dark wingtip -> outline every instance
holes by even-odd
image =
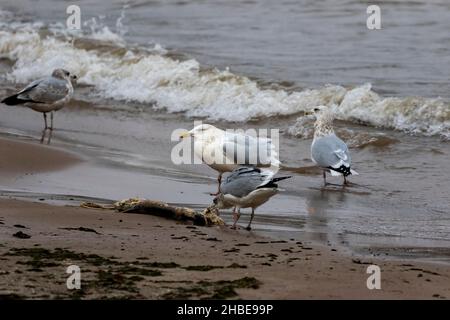
[[[25,101],[18,99],[17,100],[17,95],[13,95],[13,96],[8,97],[2,100],[1,103],[3,103],[7,105],[15,105],[20,104],[25,102]]]
[[[276,182],[287,179],[292,178],[292,176],[285,176],[281,177],[277,177],[273,179],[273,182]]]

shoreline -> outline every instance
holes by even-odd
[[[327,247],[295,240],[285,241],[275,240],[242,230],[234,231],[224,227],[201,227],[149,215],[119,213],[102,209],[89,209],[67,206],[63,207],[9,199],[0,199],[0,258],[2,265],[0,272],[0,298],[53,299],[104,299],[121,298],[144,299],[366,299],[447,299],[450,295],[450,271],[447,266],[437,264],[370,258],[355,258],[344,253],[332,246]],[[66,285],[66,268],[70,265],[80,266],[82,278],[80,290],[67,290]],[[381,268],[381,290],[369,290],[366,286],[368,266],[374,264]]]
[[[242,229],[235,231],[226,227],[200,227],[148,215],[118,213],[110,210],[88,209],[75,206],[80,199],[73,198],[72,203],[40,198],[44,201],[31,197],[25,202],[12,194],[0,197],[0,298],[53,299],[129,298],[136,299],[204,299],[208,298],[245,299],[418,299],[441,299],[450,297],[449,279],[450,273],[446,265],[394,258],[389,260],[377,257],[354,255],[334,244],[323,245],[299,238],[281,240],[266,236],[263,232],[248,232]],[[64,176],[64,172],[88,166],[90,160],[82,161],[74,154],[63,149],[8,139],[0,138],[0,148],[14,150],[10,156],[26,159],[29,152],[43,160],[30,166],[28,162],[15,162],[16,167],[6,179],[3,173],[11,161],[2,161],[6,166],[0,166],[1,184],[26,176],[33,176],[42,182],[46,181],[52,168]],[[79,265],[82,271],[82,289],[73,291],[66,288],[66,267],[73,264]],[[381,290],[367,290],[367,267],[371,264],[379,265],[382,271]]]
[[[60,67],[77,76],[72,99],[52,116],[52,134],[45,130],[49,145],[39,143],[43,127],[42,114],[25,106],[0,104],[0,299],[450,299],[450,101],[447,33],[450,26],[450,8],[444,0],[425,2],[394,1],[383,3],[383,32],[375,32],[361,23],[366,6],[357,1],[327,5],[322,2],[254,2],[142,1],[89,1],[89,14],[74,14],[69,17],[80,21],[79,32],[67,32],[67,4],[44,0],[36,7],[31,0],[5,1],[0,6],[0,101],[50,73]],[[231,230],[232,210],[219,210],[226,226],[204,227],[151,215],[124,213],[103,209],[118,201],[140,198],[201,211],[211,205],[217,186],[217,172],[207,165],[176,161],[178,130],[190,130],[202,121],[226,130],[251,130],[271,137],[282,165],[276,175],[292,178],[279,183],[279,193],[257,208],[250,233],[244,229],[253,209],[243,208],[238,230]],[[350,184],[342,184],[342,177],[327,177],[327,184],[310,157],[315,128],[314,117],[306,115],[319,106],[331,107],[335,116],[332,128],[349,148],[352,168],[360,174],[348,177]],[[69,290],[66,285],[69,265],[81,269],[82,289]],[[370,270],[381,273],[381,289],[370,290]]]
[[[447,226],[448,194],[445,189],[449,150],[447,145],[431,138],[413,137],[396,132],[381,132],[361,126],[352,126],[357,141],[366,141],[370,137],[389,135],[396,142],[386,145],[371,144],[351,149],[356,169],[363,170],[360,176],[351,177],[356,186],[344,189],[339,186],[324,188],[320,175],[304,173],[312,165],[309,157],[310,141],[282,135],[280,147],[283,164],[289,169],[283,173],[294,177],[282,185],[283,190],[257,211],[254,223],[255,230],[278,237],[298,237],[301,233],[306,240],[337,244],[364,255],[373,253],[363,252],[366,247],[377,247],[376,254],[388,257],[399,254],[408,258],[428,260],[435,259],[450,263],[450,240]],[[7,195],[14,195],[21,191],[29,192],[24,196],[45,198],[46,202],[73,203],[72,199],[86,198],[119,200],[136,197],[163,201],[171,204],[199,208],[208,206],[212,199],[209,193],[216,190],[216,173],[205,165],[175,165],[169,160],[174,143],[169,140],[172,130],[192,127],[191,120],[179,115],[146,109],[140,113],[132,112],[134,105],[125,105],[112,101],[96,103],[86,102],[80,97],[57,114],[57,127],[51,145],[86,158],[81,164],[58,171],[20,177],[3,188]],[[8,108],[0,106],[3,117],[0,123],[5,136],[35,144],[41,128],[40,115],[25,108]],[[286,119],[273,119],[257,123],[245,124],[243,128],[286,128]],[[417,167],[412,164],[399,165],[406,159],[420,161],[427,165]],[[220,128],[237,128],[243,124],[219,123]],[[244,210],[241,223],[248,221],[249,212]],[[348,123],[338,123],[339,130],[347,130]],[[231,219],[231,212],[224,211],[224,219]],[[112,109],[125,116],[118,119]]]

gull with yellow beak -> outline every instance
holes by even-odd
[[[242,165],[264,166],[271,166],[272,170],[277,171],[280,165],[278,158],[278,154],[272,141],[268,138],[254,137],[249,135],[231,132],[222,130],[210,124],[201,124],[180,135],[180,138],[192,138],[194,142],[194,153],[207,165],[219,173],[217,180],[218,182],[218,192],[211,195],[216,195],[220,193],[220,185],[222,181],[222,176],[224,172],[230,172]]]

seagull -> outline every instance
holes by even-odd
[[[246,230],[250,231],[252,221],[254,217],[255,209],[266,202],[279,191],[278,186],[276,182],[286,179],[291,178],[291,176],[287,176],[274,178],[275,173],[271,169],[251,167],[241,167],[232,171],[232,172],[221,185],[220,193],[213,201],[217,208],[221,209],[234,207],[233,212],[233,224],[232,229],[236,229],[236,224],[240,217],[240,208],[252,208],[251,218]]]
[[[74,92],[72,81],[76,81],[77,77],[66,70],[62,69],[55,69],[51,76],[39,79],[34,81],[17,93],[2,100],[1,102],[7,105],[18,105],[22,104],[30,108],[35,111],[43,113],[45,125],[44,134],[46,129],[53,130],[53,112],[62,109],[70,100]],[[51,117],[51,124],[48,128],[47,121],[47,113],[50,113]]]
[[[347,185],[347,176],[352,174],[355,175],[359,175],[355,170],[351,169],[351,157],[347,145],[339,138],[335,135],[332,123],[333,123],[334,115],[332,111],[326,106],[321,106],[314,109],[314,113],[316,117],[314,137],[311,147],[311,157],[313,162],[323,169],[323,174],[324,184],[327,185],[326,178],[326,172],[330,172],[332,176],[338,176],[342,175],[344,178],[344,185]]]
[[[217,180],[218,182],[218,192],[210,195],[218,195],[220,192],[220,188],[223,173],[233,171],[241,165],[251,165],[255,166],[268,165],[275,171],[279,170],[280,162],[278,159],[278,154],[271,139],[260,137],[256,138],[249,135],[225,131],[209,124],[202,124],[195,127],[191,130],[185,132],[180,135],[180,139],[191,137],[194,141],[194,153],[205,163],[210,167],[219,173]]]

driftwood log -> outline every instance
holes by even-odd
[[[90,202],[84,202],[79,206],[86,208],[109,209],[118,211],[119,212],[129,213],[146,214],[158,216],[180,221],[191,221],[195,225],[203,226],[224,225],[224,221],[218,216],[218,210],[213,206],[208,207],[201,212],[196,211],[190,208],[173,206],[163,202],[159,201],[134,198],[130,198],[116,202],[112,205],[102,205]]]

